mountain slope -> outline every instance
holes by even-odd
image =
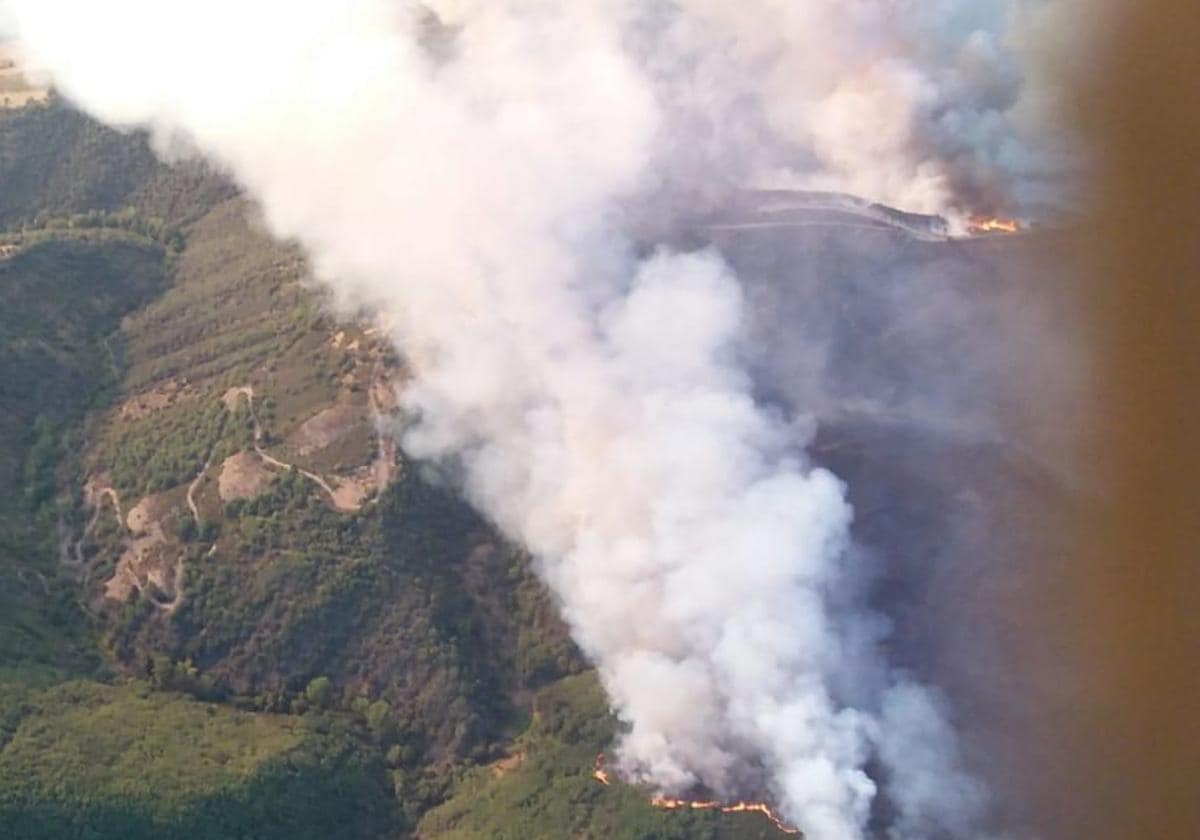
[[[0,835],[17,838],[102,837],[226,837],[250,832],[259,837],[327,837],[334,829],[355,836],[377,836],[392,820],[393,804],[382,755],[362,726],[345,716],[314,728],[300,719],[250,715],[165,693],[151,693],[149,684],[111,686],[85,679],[54,685],[71,675],[102,676],[90,618],[78,603],[79,589],[65,539],[81,523],[72,508],[88,416],[116,395],[122,363],[120,319],[162,291],[168,281],[169,256],[159,244],[124,232],[91,230],[85,236],[57,231],[37,236],[0,262],[0,292],[6,304],[0,314],[0,555]]]
[[[198,163],[165,168],[158,162],[142,135],[124,135],[102,126],[53,98],[48,105],[31,105],[15,110],[0,110],[0,183],[5,187],[0,195],[0,228],[39,227],[49,218],[62,218],[91,211],[117,211],[134,206],[143,214],[177,223],[195,219],[215,203],[234,194],[233,186]]]
[[[129,359],[120,402],[101,417],[85,459],[90,497],[110,529],[84,541],[86,591],[94,610],[105,617],[107,649],[120,668],[139,673],[156,655],[193,663],[223,692],[249,697],[263,709],[291,709],[310,680],[326,676],[346,704],[358,699],[388,702],[413,752],[435,762],[464,757],[510,731],[516,703],[530,680],[546,680],[578,665],[549,604],[531,580],[523,559],[462,503],[406,465],[376,425],[393,422],[392,390],[404,372],[368,324],[337,323],[325,316],[306,282],[306,268],[295,252],[253,231],[239,202],[220,204],[190,227],[170,290],[127,320],[121,332]],[[553,636],[520,644],[522,618],[539,619]],[[123,520],[117,523],[107,494],[119,499]]]
[[[0,292],[6,305],[0,310],[0,564],[5,584],[0,591],[0,659],[10,666],[22,663],[49,665],[79,659],[80,619],[70,587],[58,579],[58,539],[70,507],[57,491],[71,469],[70,459],[78,445],[84,414],[115,388],[113,348],[109,341],[121,317],[166,285],[165,253],[154,243],[123,235],[100,244],[67,237],[46,239],[0,261]]]
[[[443,795],[458,762],[488,755],[524,725],[528,691],[582,665],[525,559],[452,495],[423,479],[376,427],[395,421],[393,388],[403,369],[366,322],[338,323],[323,314],[298,254],[256,232],[244,206],[212,175],[157,165],[139,137],[120,137],[55,104],[0,115],[0,148],[8,156],[2,218],[21,221],[3,240],[2,375],[0,477],[4,482],[0,674],[8,674],[0,709],[9,726],[0,756],[0,825],[9,837],[45,837],[67,824],[100,836],[328,836],[331,826],[391,837]],[[205,763],[242,724],[239,737],[262,762],[242,769]],[[129,758],[146,752],[171,758],[179,795],[152,782]],[[71,674],[106,681],[53,687]],[[310,809],[333,794],[339,806],[322,815]],[[39,751],[47,772],[29,771]],[[94,776],[91,764],[115,768]]]
[[[232,185],[198,165],[162,166],[139,135],[117,135],[56,102],[0,115],[0,439],[0,835],[50,838],[58,825],[90,837],[231,836],[755,838],[781,836],[762,815],[657,810],[642,789],[592,778],[596,753],[609,748],[617,725],[526,557],[455,496],[446,480],[398,453],[391,432],[405,422],[395,400],[408,372],[366,312],[330,313],[297,249],[264,235]],[[988,638],[932,639],[931,581],[949,604],[974,603],[959,591],[989,561],[1020,555],[1019,536],[990,530],[990,509],[1026,486],[1052,487],[1055,481],[984,420],[1017,405],[1021,338],[995,329],[1037,297],[1001,271],[1012,253],[1006,241],[945,242],[934,221],[849,201],[797,208],[787,194],[769,194],[765,210],[750,195],[723,217],[692,222],[680,245],[717,245],[745,283],[754,341],[748,349],[758,392],[789,415],[816,412],[815,458],[849,481],[860,545],[889,561],[872,596],[896,617],[895,649],[905,665],[952,683],[958,658],[976,661]]]

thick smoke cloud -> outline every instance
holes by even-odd
[[[968,836],[986,797],[960,767],[953,728],[940,696],[890,667],[881,651],[887,622],[861,605],[865,572],[848,536],[852,513],[838,478],[808,462],[805,426],[757,404],[742,364],[745,315],[741,289],[718,253],[644,249],[642,224],[649,216],[719,200],[731,187],[767,181],[845,190],[914,210],[956,213],[1013,206],[1032,159],[1006,115],[1020,100],[1020,73],[1004,43],[1004,3],[790,3],[438,0],[421,7],[385,0],[211,0],[207,2],[6,0],[20,33],[63,93],[111,124],[150,127],[164,150],[196,149],[225,167],[257,199],[273,232],[300,241],[342,301],[383,309],[417,378],[401,397],[415,421],[402,440],[410,455],[460,466],[465,495],[508,534],[528,545],[628,729],[616,757],[625,776],[675,794],[700,784],[725,797],[767,791],[813,840],[863,837],[882,777],[898,837]]]
[[[685,47],[667,55],[683,55],[692,84],[697,61],[702,71],[703,96],[713,89],[738,92],[725,98],[740,104],[742,112],[723,117],[746,123],[748,106],[760,124],[757,136],[771,138],[770,143],[752,142],[757,178],[771,184],[846,192],[920,213],[1012,210],[1014,174],[1033,163],[1006,113],[1020,100],[1020,70],[1001,42],[1009,3],[999,2],[803,2],[728,3],[721,0],[687,0],[685,13],[672,16],[664,42]],[[705,47],[698,59],[689,48],[696,43]]]

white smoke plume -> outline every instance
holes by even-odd
[[[744,318],[739,285],[716,252],[644,254],[626,223],[645,207],[676,209],[697,195],[714,201],[729,187],[772,180],[845,190],[921,212],[1011,206],[1033,161],[1008,115],[1021,96],[1019,67],[1004,43],[1005,3],[679,0],[431,0],[423,7],[394,0],[2,0],[28,47],[64,94],[111,125],[150,127],[163,148],[193,147],[227,169],[259,203],[273,232],[304,244],[321,276],[347,301],[370,303],[389,313],[396,343],[417,373],[402,400],[418,421],[402,440],[410,455],[460,464],[465,495],[507,533],[529,547],[627,728],[617,765],[630,778],[674,794],[700,784],[725,797],[767,791],[812,840],[863,837],[882,778],[895,837],[970,836],[985,796],[960,767],[953,729],[937,694],[890,670],[881,649],[887,624],[858,603],[863,577],[848,535],[852,515],[837,477],[809,465],[804,426],[756,405],[738,357]]]
[[[1022,68],[1004,40],[1010,22],[1028,17],[1007,0],[899,0],[856,2],[823,0],[734,3],[723,0],[682,0],[671,4],[655,4],[657,36],[647,53],[659,74],[678,79],[670,101],[699,109],[703,126],[728,136],[750,160],[752,176],[761,183],[845,192],[919,213],[1014,212],[1044,166],[1027,145],[1028,128],[1015,118],[1022,95]],[[678,75],[661,74],[663,64]]]

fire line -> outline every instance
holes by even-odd
[[[596,757],[595,767],[592,774],[593,778],[605,786],[611,785],[611,778],[604,768],[605,764],[605,755],[601,753]]]
[[[968,223],[968,231],[974,235],[1001,233],[1002,234],[1014,234],[1021,231],[1021,225],[1017,220],[994,217],[973,217]]]
[[[760,813],[769,820],[778,831],[789,835],[801,835],[800,829],[789,825],[767,804],[763,802],[740,801],[731,803],[724,803],[714,800],[692,800],[667,797],[655,794],[649,801],[653,807],[669,810],[696,810],[713,811],[725,814],[742,813]],[[597,757],[592,775],[595,780],[606,786],[610,786],[613,780],[605,767],[605,756],[602,752]]]

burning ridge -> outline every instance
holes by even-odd
[[[952,222],[944,216],[909,212],[842,193],[798,190],[743,190],[738,193],[726,208],[701,221],[701,225],[711,230],[731,230],[753,228],[797,228],[816,227],[897,230],[924,241],[945,241],[951,238],[1020,233],[1026,228],[1022,223],[1014,219],[983,214],[974,214]]]
[[[649,798],[649,802],[653,807],[668,810],[690,810],[713,811],[724,814],[753,813],[761,814],[773,824],[776,829],[785,834],[800,836],[802,831],[790,825],[766,802],[741,800],[734,802],[723,803],[717,800],[677,798],[654,794]],[[601,752],[597,756],[592,775],[595,780],[605,786],[611,786],[613,782],[612,776],[606,769],[606,756]]]

